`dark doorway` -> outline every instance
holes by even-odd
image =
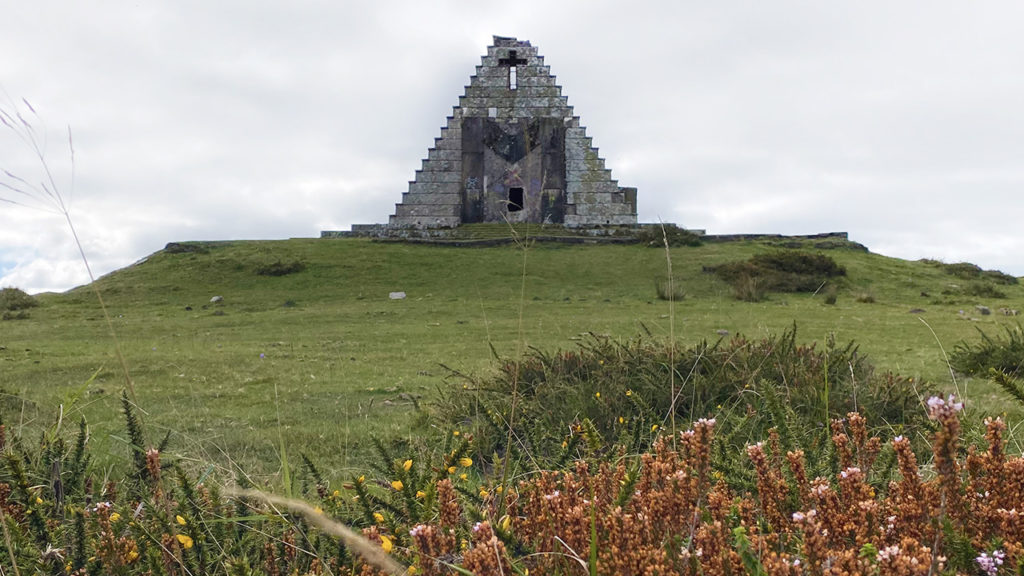
[[[508,212],[517,212],[523,210],[524,206],[524,189],[521,187],[513,187],[509,189],[508,202]]]

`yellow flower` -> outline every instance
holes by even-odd
[[[595,394],[595,398],[600,399],[601,395],[600,392],[596,392]]]
[[[567,441],[563,441],[562,446],[563,450],[565,447],[566,449],[568,445]]]
[[[332,493],[332,497],[335,498],[336,498],[340,497],[340,491],[338,490],[334,490]]]
[[[381,547],[385,553],[390,553],[393,548],[393,544],[390,538],[385,535],[381,535]]]
[[[403,468],[405,471],[409,471],[411,469],[413,462],[410,458],[403,463]]]
[[[36,500],[36,504],[43,504],[43,500],[39,497],[37,496]]]
[[[181,516],[180,515],[176,515],[175,519],[178,524],[183,526],[187,523],[185,519]]]
[[[500,494],[501,493],[503,492],[503,486],[499,486],[495,488],[496,492]]]
[[[462,480],[466,480],[468,476],[467,475],[466,473],[463,473],[458,477]]]
[[[626,392],[626,396],[628,397],[632,396],[632,390],[627,390]]]
[[[130,563],[137,559],[139,555],[139,553],[134,549],[133,549],[128,553],[127,558],[128,562]]]
[[[458,436],[460,435],[460,431],[458,430],[454,430],[453,433],[454,436]]]
[[[364,483],[365,479],[365,477],[366,476],[362,475],[357,479],[357,482],[361,484]]]
[[[659,427],[657,424],[653,424],[655,425],[652,425],[651,430],[652,432],[656,431]]]
[[[447,470],[449,474],[454,474],[456,471],[456,467],[454,466],[450,466]]]
[[[323,511],[321,507],[320,506],[316,506],[313,511],[317,514],[323,514]]]
[[[600,359],[598,363],[600,364],[598,365],[604,365],[604,363],[605,363],[603,359]]]
[[[385,519],[383,515],[379,512],[375,512],[374,511],[373,516],[378,523],[383,523]]]
[[[469,467],[473,465],[473,460],[469,457],[461,457],[458,462],[460,466],[465,467]]]
[[[479,494],[480,497],[482,498],[486,498],[488,495],[488,493],[486,489],[481,488]]]
[[[391,482],[391,486],[397,491],[399,491],[403,490],[404,486],[403,482],[400,480],[396,480]]]
[[[426,497],[426,493],[424,491],[420,490],[419,489],[416,493],[416,498],[418,499],[422,499]]]
[[[618,422],[621,424],[625,423],[624,422],[624,418],[620,416],[618,419]]]
[[[194,543],[192,538],[186,535],[182,534],[177,534],[176,538],[182,546],[186,549],[190,549]]]
[[[110,521],[113,522],[117,522],[121,517],[119,513],[116,512],[110,515]]]
[[[412,575],[417,573],[417,570],[415,566],[409,566],[407,570],[407,573]]]
[[[500,524],[502,530],[507,532],[510,526],[511,520],[510,516],[506,515],[505,515]]]

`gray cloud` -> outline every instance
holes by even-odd
[[[19,56],[0,60],[0,79],[13,102],[28,97],[48,125],[47,157],[68,182],[65,124],[74,131],[77,171],[72,212],[95,269],[101,273],[130,263],[174,240],[314,236],[322,229],[342,229],[355,222],[385,222],[494,35],[517,35],[537,45],[620,183],[639,187],[641,220],[664,220],[721,233],[752,232],[807,233],[844,230],[879,253],[967,261],[1024,275],[1024,237],[1009,219],[1022,208],[1024,117],[1016,111],[1024,97],[1024,79],[1019,76],[1024,42],[1018,32],[1024,11],[1018,3],[930,3],[927,10],[892,3],[740,2],[530,3],[484,5],[455,0],[440,3],[252,2],[105,3],[99,7],[44,0],[11,8],[0,23],[0,52]],[[0,282],[33,290],[64,289],[86,280],[62,218],[0,203]],[[0,132],[0,168],[37,177],[39,172],[17,141]]]

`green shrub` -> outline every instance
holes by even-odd
[[[30,315],[28,309],[38,306],[39,304],[36,298],[17,288],[11,287],[0,289],[0,321],[29,319]]]
[[[767,291],[786,292],[817,292],[828,279],[846,275],[846,270],[829,256],[797,250],[777,250],[770,252],[758,254],[745,261],[730,262],[710,268],[716,275],[733,286],[738,300],[759,301]]]
[[[1024,360],[1024,330],[1019,323],[1013,326],[1004,327],[1006,335],[992,337],[978,327],[980,341],[971,343],[966,341],[959,342],[955,345],[950,357],[950,362],[954,369],[961,373],[969,375],[984,375],[993,369],[997,371],[1013,375],[1019,373]]]
[[[438,403],[440,421],[447,426],[473,430],[477,453],[496,454],[538,466],[557,466],[582,454],[598,455],[618,444],[632,452],[646,449],[652,436],[672,422],[687,423],[702,417],[715,416],[723,443],[718,458],[724,460],[737,457],[745,444],[755,441],[775,426],[788,450],[801,447],[823,467],[829,457],[820,450],[827,440],[827,421],[858,409],[873,420],[912,432],[921,428],[924,419],[916,389],[907,379],[891,374],[877,374],[853,343],[840,347],[830,338],[823,347],[796,344],[796,327],[780,335],[752,341],[741,337],[683,348],[659,341],[633,340],[621,343],[594,336],[578,349],[550,354],[534,349],[519,361],[504,361],[498,374],[481,378],[463,377]],[[749,483],[748,468],[739,465],[734,482]],[[676,398],[672,397],[673,372]]]
[[[646,226],[642,228],[637,232],[636,237],[640,242],[652,247],[664,247],[666,240],[670,247],[683,247],[681,246],[693,247],[700,246],[702,243],[700,236],[692,232],[672,224],[666,224],[662,226]]]
[[[997,284],[1008,285],[1015,285],[1020,281],[1015,277],[997,270],[984,270],[977,265],[966,262],[947,264],[936,260],[924,259],[922,262],[938,267],[948,274],[966,280],[986,280],[991,281]]]
[[[991,285],[986,283],[973,283],[968,285],[964,291],[967,295],[982,298],[1004,299],[1007,298],[1007,294]]]
[[[13,311],[24,310],[38,306],[38,302],[36,298],[17,288],[11,287],[0,289],[0,310],[7,311]]]

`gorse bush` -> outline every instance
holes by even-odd
[[[740,337],[683,348],[656,341],[633,340],[622,343],[595,336],[577,350],[549,354],[535,349],[519,361],[505,361],[496,376],[481,378],[460,377],[439,403],[440,418],[449,425],[472,429],[477,452],[511,458],[525,466],[555,466],[579,455],[596,453],[598,448],[620,443],[635,452],[649,448],[651,439],[674,420],[684,422],[714,414],[723,440],[721,459],[733,458],[741,446],[765,435],[768,428],[776,427],[786,448],[801,446],[822,448],[829,420],[859,409],[873,421],[910,432],[920,430],[924,420],[914,409],[921,401],[908,379],[891,374],[877,374],[853,343],[840,347],[830,338],[823,348],[796,344],[796,327],[780,335],[754,341]],[[734,472],[736,483],[750,482],[743,466]]]
[[[974,342],[961,341],[956,344],[950,356],[950,362],[955,370],[968,375],[984,375],[993,370],[1013,375],[1019,374],[1024,361],[1024,328],[1019,324],[1004,327],[1004,336],[991,336],[979,328],[980,341]]]
[[[727,263],[710,268],[711,272],[734,287],[738,299],[749,301],[759,301],[766,292],[774,291],[783,292],[816,292],[830,279],[846,275],[846,270],[827,255],[811,253],[799,250],[778,250],[770,252],[757,254],[747,260]]]

